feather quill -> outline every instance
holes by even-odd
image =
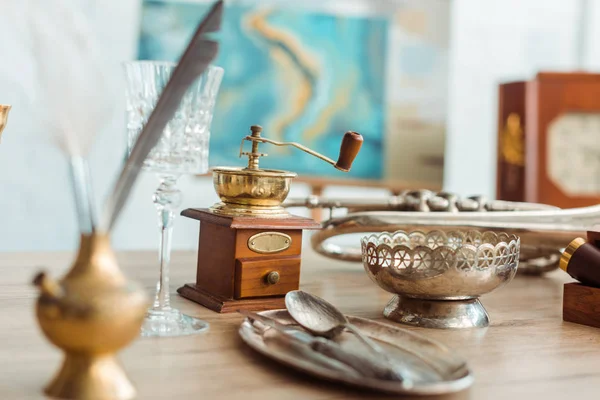
[[[216,56],[218,51],[219,43],[205,38],[206,34],[220,30],[223,8],[223,0],[215,2],[197,28],[164,90],[160,96],[156,105],[136,141],[129,157],[123,168],[112,192],[106,202],[99,229],[104,232],[110,231],[120,213],[141,170],[143,162],[159,140],[167,123],[172,117],[189,86],[200,76]]]
[[[92,23],[82,10],[78,8],[78,2],[67,0],[33,0],[29,12],[32,27],[31,48],[37,67],[37,86],[39,90],[36,97],[36,109],[55,142],[69,160],[72,181],[78,216],[80,232],[91,233],[95,225],[95,215],[87,157],[97,132],[103,125],[111,109],[110,95],[105,91],[108,83],[99,43],[91,29]]]

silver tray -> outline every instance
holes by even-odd
[[[396,394],[427,395],[457,392],[467,388],[473,383],[473,377],[465,361],[439,343],[397,327],[357,317],[348,316],[349,321],[363,331],[366,335],[375,340],[386,350],[387,354],[404,367],[408,376],[413,382],[412,386],[406,387],[400,382],[360,377],[327,368],[314,359],[296,351],[279,340],[271,340],[279,334],[272,329],[259,324],[255,326],[247,318],[241,323],[239,333],[244,342],[258,352],[283,364],[298,370],[329,381]],[[284,324],[298,327],[286,310],[261,311],[259,314],[275,319]],[[364,346],[350,333],[345,331],[335,339],[341,346],[356,349],[356,346]]]

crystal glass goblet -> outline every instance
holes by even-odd
[[[158,215],[158,225],[160,232],[159,258],[160,264],[160,275],[156,288],[156,294],[153,306],[148,310],[142,329],[142,336],[178,336],[203,332],[208,329],[208,323],[181,313],[170,305],[169,270],[173,221],[182,199],[181,191],[176,186],[179,177],[184,174],[197,173],[204,173],[208,171],[208,148],[214,105],[223,75],[223,68],[210,65],[188,90],[175,114],[164,130],[162,137],[145,161],[144,169],[155,173],[160,184],[154,193],[153,199]],[[132,150],[135,141],[155,106],[175,67],[175,63],[151,61],[133,61],[125,64],[127,87],[126,93],[127,110],[128,151]]]

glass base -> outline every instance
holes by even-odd
[[[166,337],[181,336],[202,333],[208,330],[209,324],[205,321],[182,314],[178,309],[171,309],[167,311],[161,311],[149,309],[147,313],[141,329],[141,337]]]

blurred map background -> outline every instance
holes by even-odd
[[[244,165],[237,157],[241,137],[247,134],[250,124],[263,125],[265,136],[275,140],[299,142],[335,159],[343,133],[348,130],[360,132],[365,138],[364,146],[349,175],[341,173],[319,160],[295,149],[264,145],[262,151],[270,155],[261,162],[262,167],[293,170],[301,174],[332,178],[391,179],[442,183],[446,104],[449,5],[447,1],[431,0],[423,1],[399,2],[393,11],[346,14],[330,9],[291,8],[284,5],[253,6],[245,3],[227,5],[219,38],[222,48],[215,64],[224,67],[225,73],[213,120],[210,153],[210,165]],[[143,5],[139,49],[139,59],[177,60],[198,22],[210,5],[205,2],[176,2],[165,0],[146,0]]]

